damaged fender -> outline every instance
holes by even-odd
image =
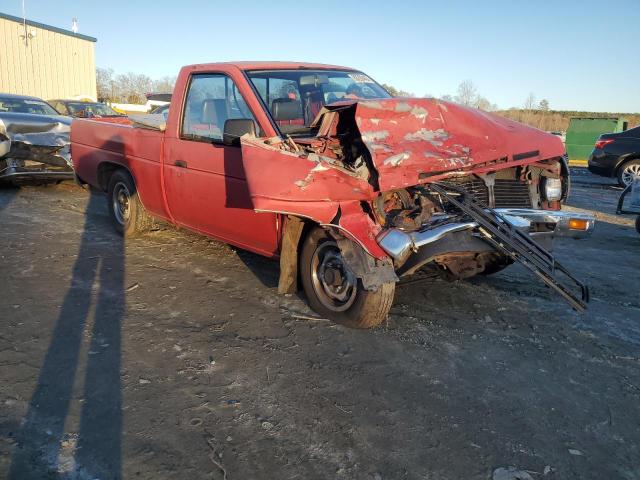
[[[366,178],[356,176],[347,171],[337,160],[312,153],[294,152],[285,149],[283,144],[270,145],[263,140],[244,135],[241,139],[243,163],[254,208],[259,211],[293,214],[312,219],[320,223],[328,223],[336,216],[340,200],[369,200],[375,193]]]

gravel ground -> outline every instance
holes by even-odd
[[[168,228],[125,243],[111,229],[103,198],[71,185],[0,190],[0,275],[3,300],[0,304],[0,478],[18,479],[328,479],[640,479],[640,237],[632,227],[633,219],[613,216],[619,191],[605,180],[576,171],[571,206],[596,212],[601,219],[591,239],[559,241],[556,254],[573,272],[591,286],[592,300],[587,314],[575,314],[557,296],[517,265],[495,275],[452,284],[434,278],[400,286],[387,324],[372,331],[353,331],[323,320],[314,320],[301,297],[276,295],[278,264],[191,233]]]

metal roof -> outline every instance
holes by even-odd
[[[84,40],[93,42],[97,42],[97,38],[93,37],[76,33],[72,31],[63,29],[45,24],[28,20],[25,21],[23,18],[17,17],[0,12],[0,18],[16,22],[21,24],[25,23],[30,26],[47,30],[69,36]]]

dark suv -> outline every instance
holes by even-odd
[[[633,180],[634,175],[640,176],[640,126],[623,132],[603,134],[596,141],[594,149],[589,157],[588,164],[588,170],[597,175],[609,177],[617,177],[618,181],[621,186],[628,186]]]

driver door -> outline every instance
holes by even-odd
[[[230,76],[215,73],[193,74],[188,86],[178,138],[165,138],[164,184],[169,210],[176,223],[244,248],[267,255],[276,254],[278,246],[275,214],[254,212],[246,181],[243,165],[241,147],[222,144],[225,121],[229,119],[248,118],[255,121],[254,117]]]

